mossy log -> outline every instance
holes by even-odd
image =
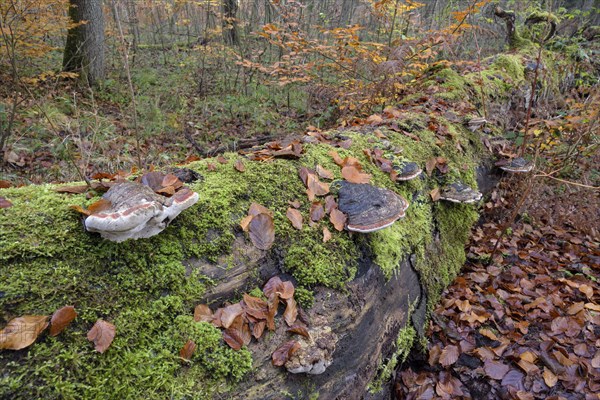
[[[457,180],[476,188],[478,173],[489,158],[478,134],[465,129],[463,115],[477,117],[476,108],[467,103],[468,98],[481,98],[475,83],[480,74],[462,76],[446,67],[423,81],[423,95],[447,108],[439,112],[410,99],[381,124],[330,132],[353,140],[349,149],[335,148],[341,157],[356,156],[375,185],[396,191],[410,202],[405,218],[380,231],[364,235],[335,230],[328,220],[296,230],[285,216],[289,201],[299,201],[306,220],[310,206],[297,170],[302,166],[328,168],[341,180],[340,170],[328,153],[333,149],[328,143],[306,144],[299,160],[245,161],[245,172],[239,172],[233,165],[239,154],[225,153],[226,164],[204,159],[185,166],[199,172],[204,178],[190,185],[201,196],[196,205],[182,213],[163,233],[151,238],[114,244],[84,230],[80,216],[68,206],[87,206],[98,198],[56,193],[54,184],[0,190],[14,205],[0,211],[0,326],[20,315],[49,315],[62,306],[73,304],[80,315],[56,338],[43,333],[33,345],[21,351],[0,350],[0,398],[163,399],[227,397],[252,399],[386,397],[380,386],[388,379],[399,356],[405,355],[422,333],[425,317],[465,262],[464,246],[473,223],[478,219],[477,206],[431,201],[431,190]],[[322,375],[292,374],[271,365],[271,353],[291,337],[279,316],[276,330],[236,352],[224,345],[220,331],[207,323],[192,320],[194,305],[208,302],[214,307],[239,300],[244,292],[255,292],[274,274],[294,280],[297,298],[312,321],[328,325],[338,338],[332,364]],[[436,172],[405,183],[396,183],[369,160],[362,150],[386,145],[384,139],[401,150],[400,157],[422,165],[434,157],[444,157],[449,168],[446,174]],[[483,74],[488,94],[507,100],[511,88],[523,82],[523,61],[515,55],[492,59],[488,72]],[[253,201],[274,211],[275,243],[269,251],[256,249],[238,225]],[[85,335],[99,317],[113,323],[117,330],[116,338],[106,353],[98,354]],[[178,352],[189,338],[199,345],[190,363],[181,361]],[[323,243],[323,226],[332,231],[332,239]],[[432,120],[442,129],[431,129]]]

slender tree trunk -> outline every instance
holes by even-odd
[[[104,32],[104,21],[101,0],[70,0],[69,16],[75,23],[86,22],[69,30],[67,36],[67,41],[65,46],[63,62],[63,69],[66,71],[79,72],[92,84],[104,77],[105,73]]]
[[[224,40],[227,45],[233,46],[239,44],[239,36],[237,23],[236,16],[238,8],[237,0],[223,0],[223,19],[222,23]]]

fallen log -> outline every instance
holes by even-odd
[[[421,98],[408,99],[360,126],[303,136],[300,157],[280,158],[257,161],[229,152],[218,162],[211,158],[185,165],[203,177],[189,185],[199,196],[197,203],[177,217],[161,234],[150,238],[113,243],[85,230],[81,218],[70,206],[86,206],[95,201],[82,194],[57,193],[55,184],[1,189],[0,194],[13,204],[0,210],[0,298],[2,326],[15,317],[26,315],[49,315],[65,305],[73,305],[79,315],[59,336],[40,335],[35,343],[20,351],[0,350],[0,398],[204,398],[220,396],[251,399],[308,398],[386,398],[386,390],[380,391],[397,363],[423,335],[426,315],[439,299],[442,291],[454,278],[465,261],[464,246],[471,227],[478,217],[476,205],[440,201],[439,190],[456,181],[475,188],[490,188],[488,153],[482,143],[481,122],[469,130],[466,121],[479,116],[467,99],[479,98],[479,89],[473,86],[481,74],[462,75],[448,67],[433,72],[424,80]],[[304,310],[309,327],[333,332],[334,342],[314,345],[333,348],[333,361],[320,375],[293,374],[271,364],[272,353],[292,336],[279,315],[275,330],[235,352],[222,341],[222,331],[208,323],[193,321],[194,306],[207,303],[214,308],[239,301],[243,293],[258,294],[266,281],[276,274],[294,282],[296,299]],[[322,167],[334,173],[333,182],[344,177],[331,152],[343,158],[354,156],[374,186],[391,190],[410,202],[404,218],[381,230],[370,233],[338,231],[327,217],[297,230],[286,217],[286,209],[295,202],[307,222],[313,201],[325,202],[324,196],[309,200],[298,169]],[[509,91],[523,83],[524,60],[518,55],[503,55],[493,58],[483,76],[486,94],[497,103],[510,101]],[[253,201],[273,212],[276,240],[269,250],[258,249],[240,225]],[[98,319],[109,321],[117,328],[113,343],[103,354],[95,352],[85,335]],[[425,171],[416,179],[398,182],[380,161],[389,159],[416,163]],[[197,345],[190,361],[177,355],[189,339]],[[323,228],[328,228],[332,237],[324,242]],[[497,128],[490,127],[487,134],[498,134]]]

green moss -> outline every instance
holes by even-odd
[[[512,80],[516,82],[520,81],[524,79],[524,70],[522,58],[519,54],[501,54],[496,56],[491,66],[490,70],[498,70],[502,72],[507,74]]]
[[[49,314],[67,304],[74,304],[80,315],[62,334],[54,338],[43,335],[34,345],[21,352],[0,352],[0,397],[29,398],[163,398],[208,397],[227,390],[252,367],[248,350],[233,352],[223,343],[220,332],[209,325],[192,322],[192,309],[201,299],[210,281],[200,270],[189,270],[186,261],[193,257],[209,263],[234,261],[230,251],[237,236],[245,235],[238,226],[253,201],[273,210],[276,241],[271,253],[297,281],[297,300],[307,308],[313,300],[312,289],[319,285],[341,290],[354,278],[363,247],[369,247],[377,264],[391,277],[406,253],[415,252],[424,282],[434,299],[460,266],[463,244],[471,222],[464,214],[476,214],[474,209],[433,204],[428,194],[432,188],[457,178],[474,185],[474,169],[478,156],[475,138],[461,126],[454,126],[439,116],[436,123],[446,125],[451,135],[441,142],[427,127],[429,117],[407,112],[397,123],[420,138],[416,141],[401,133],[381,128],[388,139],[401,149],[400,154],[386,156],[418,162],[423,168],[427,159],[437,156],[447,158],[450,171],[446,176],[436,175],[400,184],[394,182],[365,156],[363,149],[382,145],[381,140],[371,133],[344,132],[353,142],[350,150],[336,149],[342,157],[351,155],[358,158],[375,185],[391,189],[405,197],[411,204],[405,219],[384,230],[368,235],[353,235],[336,231],[327,219],[313,227],[293,228],[285,215],[289,200],[299,200],[301,213],[307,217],[310,205],[297,172],[299,167],[321,165],[340,177],[340,170],[328,153],[332,148],[322,144],[305,146],[305,155],[298,161],[244,162],[247,170],[242,174],[233,167],[234,154],[227,154],[228,164],[213,163],[218,171],[207,171],[208,159],[188,165],[203,174],[203,180],[191,185],[199,194],[199,202],[183,213],[161,234],[152,238],[115,244],[83,231],[80,217],[68,205],[87,205],[97,199],[87,200],[84,195],[57,194],[50,185],[0,190],[15,206],[0,210],[0,302],[3,321],[25,314]],[[99,317],[117,326],[117,338],[105,354],[97,354],[86,338],[86,333]],[[199,347],[190,363],[183,364],[178,357],[179,350],[188,339],[194,340]],[[445,253],[437,259],[428,256],[424,248],[436,243],[431,233],[436,227],[441,233],[441,247]],[[332,239],[323,244],[323,227],[329,227]]]
[[[395,344],[396,350],[390,358],[381,364],[375,379],[369,383],[368,388],[369,392],[374,393],[381,391],[383,385],[387,383],[390,379],[397,366],[398,362],[404,362],[410,353],[417,335],[416,330],[411,326],[406,326],[399,331]]]

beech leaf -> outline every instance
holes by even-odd
[[[98,319],[92,328],[87,335],[87,339],[95,344],[95,350],[103,354],[110,346],[116,334],[116,327],[112,324],[101,319]]]
[[[214,317],[212,310],[210,309],[208,305],[204,304],[200,304],[195,307],[194,312],[194,321],[199,322],[209,322],[209,323],[213,321]]]
[[[181,358],[187,361],[191,360],[193,354],[197,347],[197,346],[194,341],[190,340],[188,340],[181,349],[179,354]]]
[[[336,208],[331,211],[330,216],[330,221],[334,226],[335,230],[342,231],[344,228],[347,220],[347,216]]]
[[[342,177],[346,180],[352,183],[362,184],[369,183],[371,178],[370,174],[363,173],[358,170],[355,166],[347,166],[342,168]]]
[[[323,227],[323,243],[327,243],[328,241],[332,239],[332,235],[328,228],[327,227]]]
[[[19,350],[27,347],[34,343],[38,336],[45,330],[48,325],[48,316],[31,315],[24,316],[12,319],[0,332],[0,349]]]
[[[264,214],[259,214],[253,217],[248,227],[249,235],[254,246],[262,250],[266,250],[270,249],[274,242],[275,236],[275,229],[272,215]]]
[[[459,350],[457,346],[453,345],[447,345],[441,352],[439,361],[441,365],[445,367],[449,366],[453,364],[457,361],[459,354]]]
[[[73,306],[65,306],[55,311],[51,318],[50,324],[50,331],[49,333],[52,337],[57,335],[76,318],[77,314]]]
[[[292,340],[285,343],[278,348],[272,355],[272,364],[275,366],[283,366],[289,359],[300,347],[300,343],[294,340]]]
[[[286,212],[286,215],[292,224],[293,227],[299,230],[301,230],[303,225],[303,218],[301,213],[297,209],[289,207]]]

